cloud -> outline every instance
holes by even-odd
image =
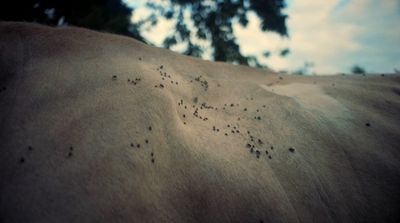
[[[360,30],[360,32],[355,39],[362,47],[359,51],[351,55],[346,55],[349,61],[354,61],[354,63],[359,63],[366,67],[368,71],[377,72],[393,72],[393,68],[400,67],[400,48],[398,47],[400,44],[400,22],[400,2],[396,0],[387,0],[383,1],[373,0],[359,0],[355,1],[351,1],[346,8],[337,14],[337,20],[342,21],[348,21],[357,26]]]
[[[338,68],[331,61],[340,60],[341,55],[355,52],[362,47],[354,40],[360,31],[358,27],[348,22],[339,22],[335,21],[333,12],[339,2],[336,0],[312,1],[302,0],[296,0],[289,12],[290,17],[288,22],[288,26],[291,33],[290,47],[293,53],[288,59],[292,65],[302,60],[311,61],[315,63],[315,71],[319,73],[334,73],[338,72]]]
[[[173,32],[174,28],[174,24],[172,20],[167,20],[164,18],[159,17],[156,26],[147,26],[142,30],[141,35],[151,42],[157,46],[161,47],[163,41],[166,36],[171,34]],[[150,16],[151,13],[147,8],[143,7],[139,7],[135,9],[131,19],[132,22],[138,22],[144,19],[149,16]]]
[[[261,48],[266,49],[271,49],[273,54],[270,58],[261,60],[267,64],[272,68],[278,70],[296,70],[303,66],[305,62],[312,61],[315,65],[315,70],[320,73],[333,73],[338,72],[338,68],[330,62],[336,59],[342,54],[356,51],[361,47],[353,40],[358,30],[354,25],[343,23],[337,23],[331,17],[331,12],[337,6],[338,0],[311,1],[303,0],[293,0],[287,12],[290,16],[287,23],[290,34],[290,39],[283,39],[275,34],[269,33],[263,33],[259,31],[259,19],[253,14],[249,15],[251,21],[249,26],[244,29],[237,26],[235,30],[242,47],[242,51],[249,54],[254,53]],[[291,54],[283,58],[273,52],[288,46],[291,50]]]
[[[283,38],[273,32],[260,32],[260,21],[254,13],[248,13],[249,23],[247,27],[243,28],[238,24],[234,25],[234,32],[237,37],[242,52],[246,55],[256,55],[261,62],[265,63],[273,69],[278,70],[287,70],[292,71],[301,68],[306,61],[315,63],[314,71],[320,74],[333,74],[341,72],[348,72],[350,67],[356,63],[364,67],[369,71],[392,72],[395,67],[400,68],[400,23],[400,2],[396,0],[326,0],[322,1],[308,0],[288,0],[288,8],[284,11],[290,16],[287,22],[290,38]],[[162,40],[173,31],[173,22],[160,18],[159,22],[156,27],[143,31],[143,35],[157,46],[161,46]],[[143,5],[145,1],[125,0],[129,2],[135,2],[136,8],[132,20],[135,21],[146,16],[149,12]],[[285,57],[279,56],[279,52],[286,48],[290,48],[291,53]],[[200,43],[207,50],[206,58],[210,58],[211,51],[208,43]],[[263,53],[268,50],[273,54],[267,58],[263,57]],[[183,47],[174,49],[180,51]]]
[[[158,23],[154,26],[149,26],[143,27],[141,32],[142,36],[146,38],[151,43],[158,47],[162,47],[164,39],[168,36],[173,34],[175,32],[175,28],[176,20],[172,19],[168,20],[163,17],[158,17]],[[190,19],[190,14],[187,12],[185,12],[184,18],[188,27],[192,32],[191,34],[193,43],[199,45],[203,50],[203,59],[208,59],[209,61],[212,57],[212,50],[209,42],[199,39],[195,37],[195,28],[193,23]],[[146,7],[142,6],[135,9],[131,19],[132,22],[137,22],[148,17],[151,13]],[[179,44],[179,43],[171,47],[171,50],[178,52],[183,52],[186,48],[186,44]],[[139,6],[141,4],[135,3]]]
[[[315,63],[314,71],[320,74],[332,74],[340,72],[347,72],[352,65],[358,64],[376,72],[392,72],[394,67],[400,67],[400,52],[399,48],[400,42],[400,3],[396,0],[326,0],[322,1],[306,0],[290,0],[287,12],[289,16],[287,24],[290,34],[290,39],[285,40],[274,34],[261,32],[258,28],[260,21],[254,14],[249,14],[250,22],[249,26],[245,28],[235,25],[235,32],[238,37],[242,52],[246,54],[255,54],[272,68],[278,70],[295,70],[301,67],[307,60]],[[276,51],[288,46],[291,50],[291,54],[284,58],[279,57]],[[267,59],[261,57],[262,51],[269,49],[274,53]]]
[[[260,31],[260,21],[258,17],[253,13],[248,13],[248,17],[249,21],[248,25],[244,28],[238,24],[234,25],[234,33],[237,38],[240,45],[241,52],[246,55],[254,55],[258,57],[260,61],[264,63],[269,62],[266,64],[271,65],[273,62],[273,68],[286,68],[288,65],[287,61],[276,55],[278,55],[282,49],[287,48],[288,44],[288,39],[285,39],[276,34],[270,33],[264,33]],[[267,59],[262,55],[266,51],[271,52],[271,56]]]

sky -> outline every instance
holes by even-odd
[[[287,26],[289,33],[289,38],[284,38],[275,33],[269,32],[261,32],[260,27],[260,21],[254,13],[248,13],[249,24],[244,28],[238,24],[234,26],[234,33],[237,38],[241,51],[245,55],[255,55],[260,61],[276,71],[283,71],[294,72],[304,67],[305,62],[315,65],[309,69],[308,73],[322,75],[326,74],[349,73],[352,66],[358,65],[373,73],[393,73],[395,69],[400,70],[400,0],[285,0],[288,6],[283,12],[288,15]],[[173,32],[174,23],[161,18],[155,27],[144,27],[141,34],[155,45],[160,47],[164,37]],[[144,5],[146,1],[142,0],[123,0],[130,6],[135,8],[131,21],[138,21],[150,13]],[[197,42],[205,49],[204,59],[211,59],[212,52],[208,42]],[[285,57],[280,56],[279,52],[288,47],[291,52]],[[171,49],[178,52],[184,48],[181,44]],[[262,55],[266,51],[271,51],[271,56],[266,58]]]

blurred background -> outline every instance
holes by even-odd
[[[347,73],[361,74],[370,73],[399,73],[400,67],[400,0],[215,0],[85,0],[3,0],[0,9],[0,20],[36,22],[53,26],[77,26],[129,36],[148,44],[166,48],[185,54],[209,60],[220,61],[263,68],[267,67],[280,72],[304,75],[316,75]]]

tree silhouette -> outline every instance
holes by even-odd
[[[51,25],[71,25],[126,35],[142,41],[146,41],[139,32],[144,24],[156,25],[160,17],[175,21],[175,32],[164,39],[163,43],[164,47],[169,48],[177,44],[185,44],[186,48],[183,53],[189,55],[199,57],[203,56],[203,50],[194,40],[205,40],[210,42],[213,52],[213,59],[217,61],[223,61],[256,66],[262,66],[254,56],[245,56],[241,53],[239,45],[233,31],[233,25],[238,23],[245,28],[248,23],[247,12],[254,12],[261,20],[260,30],[275,32],[284,37],[288,36],[286,25],[286,16],[282,11],[286,6],[284,0],[177,0],[152,1],[146,4],[147,9],[151,12],[151,15],[135,23],[131,22],[130,17],[135,11],[119,0],[5,0],[0,8],[0,20],[11,21],[21,21],[36,22]],[[286,55],[290,50],[286,50],[282,55]],[[189,26],[189,22],[193,24],[194,28]],[[184,16],[189,14],[189,20]]]
[[[140,35],[137,24],[131,24],[130,20],[131,16],[132,10],[119,0],[8,0],[3,2],[2,7],[0,7],[0,20],[9,21],[20,21],[35,22],[54,26],[59,25],[71,25],[85,27],[91,29],[110,32],[125,35],[144,41],[144,38]]]
[[[152,10],[154,14],[154,18],[161,16],[169,20],[173,19],[176,20],[174,33],[166,37],[163,43],[164,47],[169,48],[178,43],[186,43],[187,49],[185,53],[189,55],[198,56],[202,55],[201,47],[194,43],[195,39],[205,40],[210,42],[213,49],[213,59],[217,61],[225,61],[256,66],[261,66],[254,56],[244,56],[241,52],[233,32],[233,24],[238,23],[245,28],[248,23],[247,12],[254,12],[261,20],[261,30],[275,32],[282,36],[288,37],[286,22],[287,15],[283,14],[282,11],[286,6],[284,0],[218,0],[214,1],[202,0],[169,0],[167,5],[165,2],[157,3],[155,2],[147,3],[147,7]],[[189,15],[190,21],[194,24],[194,35],[189,27],[188,20],[184,18],[185,13]],[[286,49],[283,56],[288,54],[290,50]]]
[[[364,75],[366,73],[365,69],[357,65],[355,65],[351,68],[351,72],[354,74],[359,74]]]

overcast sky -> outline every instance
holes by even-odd
[[[250,22],[245,29],[239,25],[234,25],[234,31],[240,45],[242,53],[246,55],[256,55],[259,60],[273,69],[293,71],[297,70],[303,66],[306,61],[316,64],[310,72],[320,74],[334,74],[344,72],[349,72],[350,67],[356,64],[360,65],[370,72],[386,72],[393,73],[394,68],[400,69],[400,0],[286,0],[288,6],[284,12],[290,16],[287,22],[290,38],[283,38],[274,33],[260,32],[258,17],[252,13],[247,14]],[[173,32],[173,23],[160,18],[158,25],[150,29],[143,30],[142,35],[159,47],[165,36]],[[131,6],[136,8],[131,21],[137,21],[150,13],[144,6],[145,0],[124,0]],[[201,44],[206,51],[205,59],[209,59],[211,54],[208,43],[202,42]],[[279,56],[279,51],[285,48],[290,48],[290,54],[285,57]],[[267,59],[261,55],[267,50],[271,52],[271,56]],[[178,46],[173,49],[179,51],[182,47]]]

